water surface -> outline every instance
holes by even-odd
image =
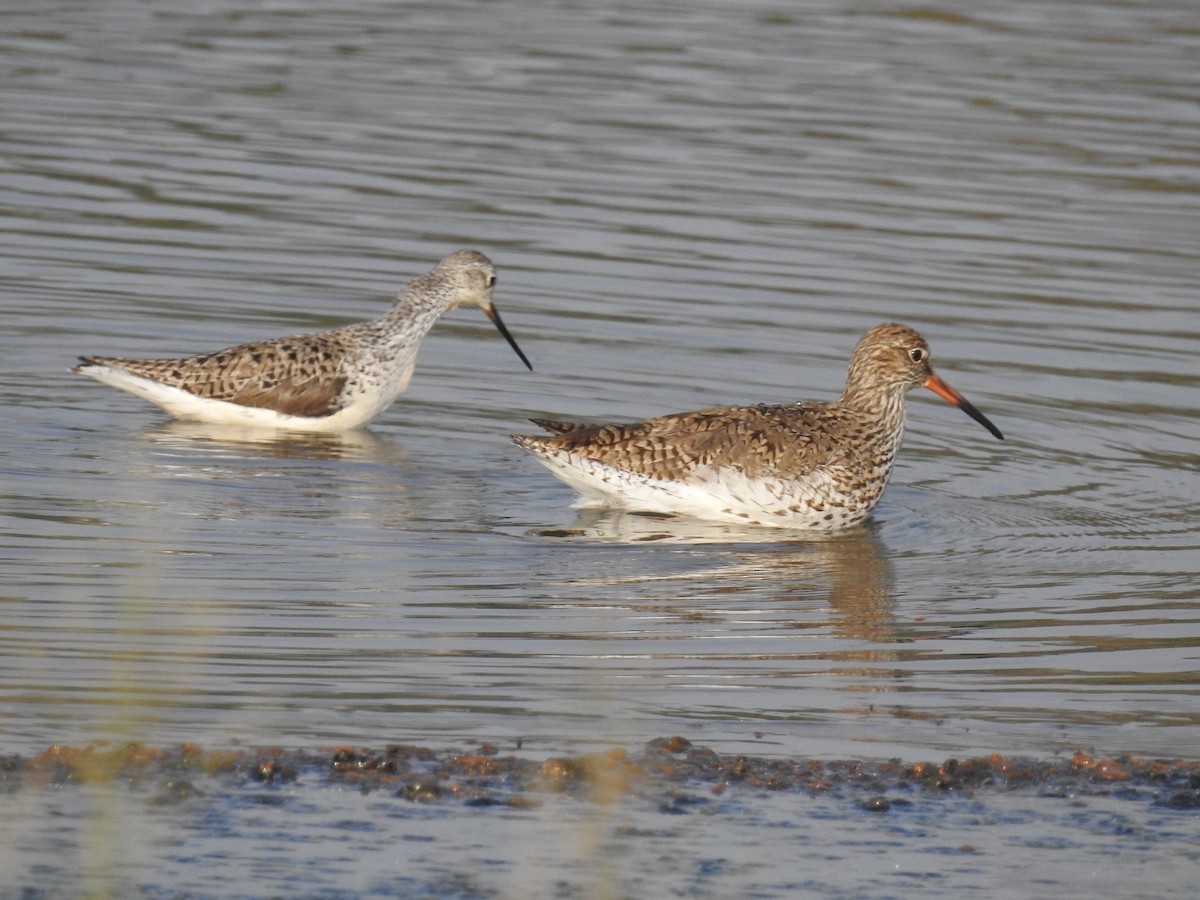
[[[1190,2],[1017,2],[975,13],[888,4],[642,3],[233,4],[15,4],[0,15],[0,169],[2,317],[0,743],[8,753],[103,739],[227,746],[487,740],[546,753],[627,745],[678,732],[727,752],[916,758],[996,752],[1051,755],[1076,750],[1194,758],[1200,738],[1196,413],[1200,34]],[[889,490],[868,527],[826,540],[571,510],[572,494],[506,440],[531,415],[616,421],[722,403],[831,398],[839,392],[849,351],[864,330],[887,319],[915,325],[931,342],[938,371],[1005,431],[1003,444],[929,393],[912,396],[908,437]],[[475,310],[452,312],[426,341],[410,391],[363,435],[277,440],[168,423],[156,408],[66,372],[76,354],[179,355],[376,316],[407,280],[462,246],[484,250],[499,266],[498,306],[537,370],[530,375]]]

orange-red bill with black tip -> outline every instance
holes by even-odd
[[[1003,435],[991,421],[973,405],[947,383],[935,374],[930,374],[924,382],[924,386],[959,408],[969,416],[984,427],[998,439],[1004,440]]]

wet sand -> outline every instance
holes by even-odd
[[[151,801],[167,803],[221,790],[256,789],[264,785],[304,781],[371,792],[386,791],[416,803],[506,804],[518,807],[537,805],[549,794],[568,794],[608,803],[629,795],[658,795],[664,804],[688,803],[688,792],[718,796],[729,790],[827,794],[858,799],[863,810],[886,813],[894,802],[912,803],[934,794],[963,791],[973,795],[1029,789],[1045,796],[1118,793],[1179,809],[1200,809],[1200,761],[1116,757],[1099,759],[1081,750],[1066,759],[1043,760],[998,754],[937,762],[863,759],[826,760],[721,754],[679,736],[653,740],[635,754],[619,748],[600,753],[543,758],[504,752],[486,741],[464,752],[393,743],[381,749],[335,747],[304,751],[275,748],[207,750],[191,744],[168,748],[100,743],[77,747],[55,745],[34,756],[10,755],[0,760],[0,784],[9,791],[81,784],[122,784],[147,792]]]
[[[725,755],[681,737],[658,738],[634,750],[619,748],[576,756],[543,756],[517,746],[475,742],[453,750],[397,742],[374,750],[355,747],[223,749],[97,743],[0,758],[0,786],[7,812],[0,834],[0,897],[222,897],[277,896],[347,900],[379,896],[450,898],[552,897],[585,900],[666,896],[787,898],[800,896],[845,898],[1001,896],[1141,900],[1191,896],[1200,853],[1194,840],[1200,813],[1200,761],[1101,756],[1079,751],[1054,760],[994,754],[930,762]]]

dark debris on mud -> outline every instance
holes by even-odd
[[[205,750],[189,743],[172,748],[154,748],[135,743],[116,745],[99,742],[80,747],[54,745],[36,756],[0,755],[0,792],[78,784],[124,784],[147,791],[149,802],[169,804],[204,795],[217,785],[256,788],[302,783],[354,789],[363,793],[388,792],[414,803],[461,803],[472,806],[532,807],[551,794],[567,794],[599,802],[612,802],[629,795],[658,797],[663,808],[683,810],[700,799],[699,790],[715,797],[731,790],[830,794],[854,800],[864,811],[883,812],[921,796],[1024,790],[1049,797],[1106,794],[1141,797],[1173,809],[1200,809],[1200,761],[1128,758],[1098,758],[1081,751],[1066,759],[1040,760],[996,754],[938,763],[864,760],[826,760],[723,755],[681,737],[653,739],[638,754],[619,749],[590,754],[537,759],[502,753],[491,743],[474,744],[469,752],[443,751],[396,743],[379,750],[339,747],[308,751],[288,751],[276,748]]]

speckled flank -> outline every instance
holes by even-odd
[[[659,417],[635,424],[586,425],[552,420],[533,420],[555,436],[514,436],[514,442],[531,452],[556,475],[583,495],[578,505],[616,506],[751,524],[813,529],[837,529],[864,520],[875,507],[887,484],[904,429],[906,392],[923,384],[953,402],[999,437],[1000,433],[983,415],[932,372],[928,344],[912,328],[886,323],[869,331],[854,349],[843,397],[835,402],[720,407]]]
[[[447,257],[398,296],[391,310],[379,319],[321,333],[259,341],[189,358],[141,360],[88,356],[74,370],[152,401],[177,417],[211,422],[265,425],[311,431],[343,431],[363,425],[387,407],[408,385],[422,338],[446,311],[466,304],[483,309],[528,367],[528,362],[505,328],[491,300],[496,271],[486,255],[465,249]]]

